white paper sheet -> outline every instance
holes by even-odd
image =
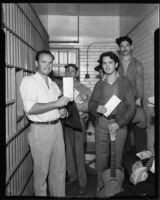
[[[103,105],[107,108],[107,112],[104,114],[107,118],[111,113],[118,105],[121,101],[116,95],[113,95],[105,105]]]
[[[71,101],[73,101],[73,78],[71,77],[63,77],[63,96],[70,98]]]

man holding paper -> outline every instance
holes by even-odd
[[[42,50],[37,52],[35,59],[35,64],[38,71],[33,75],[24,77],[21,83],[20,87],[20,91],[24,107],[24,110],[31,124],[29,128],[28,137],[28,141],[31,151],[32,159],[33,157],[34,167],[33,171],[34,173],[34,196],[47,196],[47,177],[50,194],[50,196],[65,196],[65,175],[66,167],[65,152],[63,135],[62,126],[59,118],[65,118],[67,113],[65,109],[61,110],[60,108],[68,104],[70,100],[69,98],[63,96],[58,99],[59,96],[61,96],[61,92],[58,87],[56,83],[51,80],[48,76],[51,71],[53,67],[54,56],[52,55],[50,51]]]
[[[77,81],[76,77],[78,72],[78,67],[74,64],[69,64],[65,66],[66,76],[68,77],[72,77],[73,79],[73,87],[72,85],[71,87],[72,83],[70,83],[70,88],[71,89],[67,88],[67,92],[71,95],[71,91],[73,91],[73,99],[79,112],[80,120],[80,122],[82,126],[82,131],[78,130],[75,129],[77,128],[69,127],[65,126],[65,133],[66,155],[67,173],[68,171],[69,180],[68,182],[72,183],[77,180],[78,180],[80,189],[79,192],[84,195],[86,188],[87,180],[85,164],[84,144],[85,142],[86,134],[85,136],[86,130],[85,124],[88,117],[88,102],[90,98],[91,94],[91,92],[89,88],[88,88],[83,84],[78,81]]]
[[[121,167],[122,163],[122,157],[127,135],[127,125],[132,119],[135,113],[135,101],[133,91],[131,84],[128,79],[118,74],[117,69],[119,65],[119,59],[117,55],[110,51],[102,54],[100,56],[99,62],[103,69],[105,74],[103,78],[97,82],[95,86],[91,97],[89,103],[89,109],[90,113],[96,117],[96,131],[95,135],[96,147],[96,158],[97,180],[97,196],[99,193],[99,191],[103,185],[102,174],[105,169],[109,167],[108,164],[110,151],[109,144],[110,141],[109,136],[109,132],[116,132],[116,166],[117,168]]]

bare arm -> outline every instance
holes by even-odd
[[[69,100],[68,98],[63,96],[64,97],[62,97],[59,99],[58,100],[47,103],[38,103],[34,104],[28,112],[28,114],[33,115],[41,114],[57,108],[64,106],[68,104]]]

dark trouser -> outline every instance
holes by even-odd
[[[110,152],[110,146],[109,148],[110,140],[108,129],[108,125],[111,121],[108,120],[104,117],[100,117],[98,120],[96,127],[96,139],[95,137],[96,145],[96,160],[97,178],[97,194],[98,194],[100,189],[103,185],[102,174],[105,169],[109,167],[108,164]],[[120,129],[119,129],[116,134],[116,167],[119,168],[122,166],[122,160],[123,152],[126,140],[127,134],[127,128],[125,127]]]
[[[132,126],[128,127],[130,129],[129,132],[129,134],[131,130],[133,127],[134,135],[134,142],[137,152],[139,152],[147,149],[147,134],[146,129],[147,121],[147,117],[145,112],[143,108],[139,107],[136,108],[136,113],[134,119],[132,121]],[[129,150],[130,142],[130,135],[128,134],[128,135],[126,146],[126,150],[125,150],[126,152],[128,148]]]
[[[65,128],[65,137],[66,155],[66,167],[68,175],[71,180],[77,180],[78,178],[79,184],[82,187],[86,186],[87,182],[86,170],[85,163],[84,142],[85,144],[85,131],[82,132],[73,130],[72,128],[66,127]],[[85,123],[82,118],[81,124],[82,122],[83,131]]]
[[[138,127],[135,123],[133,130],[134,130],[134,139],[137,152],[142,152],[140,151],[146,150],[147,146],[147,137],[146,128],[142,128]]]

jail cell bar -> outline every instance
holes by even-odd
[[[38,50],[44,49],[49,50],[48,41],[48,35],[30,3],[3,3],[2,6],[3,25],[3,29],[5,33],[5,87],[6,97],[5,95],[6,103],[5,107],[6,117],[6,196],[20,196],[18,195],[27,196],[33,196],[33,165],[29,147],[27,143],[27,134],[29,130],[30,125],[24,113],[23,108],[22,102],[19,91],[19,87],[22,79],[25,76],[33,74],[36,70],[34,65],[35,55]]]

